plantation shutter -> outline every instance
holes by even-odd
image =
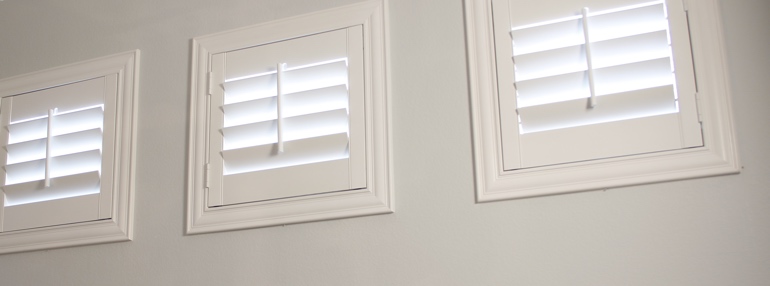
[[[109,205],[100,211],[100,202],[111,200],[111,194],[107,191],[102,195],[101,180],[103,144],[103,130],[105,126],[105,92],[116,92],[117,84],[116,75],[89,80],[20,95],[2,98],[2,124],[6,132],[2,132],[3,187],[4,196],[3,219],[3,231],[9,231],[93,220],[109,217]]]
[[[213,56],[210,130],[209,207],[348,190],[365,187],[363,104],[361,26],[353,27],[220,54]]]
[[[609,4],[603,1],[582,1],[578,4],[585,8],[567,7],[560,11],[542,13],[543,17],[536,22],[531,22],[531,15],[518,17],[527,11],[511,0],[504,11],[510,12],[510,33],[512,57],[500,67],[513,69],[514,83],[501,83],[501,90],[509,92],[509,99],[501,101],[503,112],[515,110],[515,116],[504,117],[502,128],[518,141],[518,147],[505,147],[519,156],[506,156],[505,169],[516,169],[700,146],[703,144],[700,128],[694,106],[695,93],[687,39],[673,39],[672,29],[687,29],[681,2],[671,12],[664,1],[659,1],[629,4],[627,0]],[[600,9],[591,9],[591,2],[595,2]],[[522,18],[530,22],[521,24]],[[512,90],[502,85],[512,85]]]

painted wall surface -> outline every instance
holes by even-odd
[[[390,0],[390,16],[396,209],[393,214],[191,236],[183,235],[191,38],[230,29],[347,4],[357,0],[220,0],[119,1],[115,0],[0,0],[0,78],[21,74],[138,48],[142,50],[134,241],[4,255],[0,256],[0,285],[770,285],[770,133],[768,129],[770,101],[770,0],[722,0],[739,148],[744,169],[742,174],[563,195],[480,204],[474,203],[474,193],[462,0]]]

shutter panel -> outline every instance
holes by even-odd
[[[102,144],[105,95],[108,84],[104,77],[48,89],[4,98],[2,102],[3,124],[7,131],[4,154],[4,179],[3,190],[5,194],[4,231],[9,231],[99,219],[99,205],[101,188],[100,179],[102,164]]]
[[[363,112],[351,112],[352,97],[363,96],[363,86],[349,84],[350,71],[363,70],[362,61],[348,57],[351,47],[347,40],[350,34],[362,33],[359,26],[216,55],[212,61],[216,85],[212,94],[212,105],[220,107],[212,109],[210,148],[212,172],[223,175],[222,179],[213,178],[209,193],[209,207],[345,190],[365,187],[365,183],[351,175],[352,156],[350,150],[352,144],[363,144],[363,132],[353,130],[351,121],[363,120]],[[357,42],[351,49],[362,50],[361,42]],[[280,72],[276,67],[281,64],[286,64]]]
[[[673,60],[667,7],[665,1],[653,1],[588,12],[585,20],[578,9],[562,18],[555,17],[542,22],[513,25],[510,35],[514,76],[515,101],[502,100],[502,109],[516,109],[517,117],[503,121],[504,133],[517,130],[519,134],[505,137],[518,139],[517,147],[504,147],[516,151],[518,161],[512,162],[506,157],[505,166],[507,170],[692,147],[702,145],[699,128],[696,113],[680,113],[680,97],[694,98],[690,83],[679,86],[677,81],[694,81],[687,77],[676,79],[674,67],[680,62]],[[524,11],[513,9],[516,5],[510,1],[511,23]],[[653,144],[637,138],[657,138],[669,136]],[[582,141],[592,142],[580,147],[572,143]],[[592,106],[592,88],[597,105]],[[590,7],[590,1],[582,1],[581,5]],[[544,142],[539,140],[557,140],[554,142]],[[586,46],[586,37],[591,40]],[[584,31],[584,20],[588,29]],[[625,4],[629,1],[615,1]]]

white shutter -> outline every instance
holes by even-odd
[[[363,49],[360,40],[347,40],[361,37],[361,26],[348,28],[215,55],[212,59],[212,81],[210,135],[210,171],[209,207],[355,189],[365,187],[365,178],[362,172],[353,169],[363,168],[363,152],[355,153],[352,149],[363,150],[363,87],[350,81],[351,73],[359,73],[364,69],[359,55]]]
[[[94,220],[99,219],[99,206],[101,191],[100,177],[102,165],[102,157],[105,93],[116,87],[115,76],[103,77],[24,94],[2,98],[2,121],[7,133],[3,132],[3,191],[5,195],[3,219],[3,231],[7,231]]]
[[[701,146],[702,140],[696,114],[691,109],[679,110],[682,100],[694,104],[695,93],[691,70],[688,39],[677,39],[674,43],[682,46],[676,49],[685,53],[672,53],[670,23],[679,25],[681,21],[669,18],[669,12],[677,14],[672,17],[684,18],[684,10],[669,11],[664,0],[627,5],[629,1],[618,1],[614,7],[606,1],[588,1],[577,3],[587,9],[584,17],[579,8],[569,12],[557,11],[533,23],[521,23],[521,18],[532,19],[528,12],[515,2],[510,0],[508,9],[495,9],[510,13],[510,42],[497,47],[510,50],[513,58],[498,58],[499,69],[513,69],[514,83],[500,82],[502,113],[516,111],[515,116],[504,115],[502,125],[505,139],[516,140],[516,144],[506,144],[505,169],[515,169]],[[684,69],[683,73],[675,73],[675,66]],[[603,9],[597,10],[591,7],[592,2]],[[675,29],[688,29],[684,24]]]

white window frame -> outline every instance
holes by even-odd
[[[738,173],[740,166],[731,112],[730,91],[721,23],[717,0],[683,0],[688,14],[691,42],[697,85],[697,102],[699,116],[702,122],[704,146],[692,148],[548,166],[506,171],[503,167],[503,145],[500,119],[502,115],[498,99],[498,80],[512,82],[512,79],[498,79],[497,73],[491,0],[464,0],[466,24],[474,151],[474,163],[476,179],[476,197],[478,202],[484,202],[549,195],[700,177]]]
[[[386,59],[387,55],[386,12],[385,1],[369,1],[238,29],[200,37],[193,39],[191,91],[187,211],[186,234],[203,233],[359,216],[389,213],[393,212],[393,190],[389,114],[388,76]],[[207,98],[210,86],[209,69],[212,55],[339,29],[353,26],[363,26],[364,94],[365,140],[366,188],[337,192],[317,194],[215,207],[209,207],[206,180],[220,175],[206,171],[206,143],[208,139]]]
[[[0,80],[0,97],[7,97],[101,77],[117,76],[117,92],[114,100],[117,105],[114,116],[114,154],[102,154],[102,162],[112,162],[112,172],[102,170],[101,178],[102,190],[106,184],[112,198],[104,203],[110,204],[111,213],[99,216],[104,218],[99,220],[5,232],[0,233],[0,253],[6,253],[92,244],[133,240],[133,200],[135,153],[137,93],[140,51],[136,50],[31,73]]]

